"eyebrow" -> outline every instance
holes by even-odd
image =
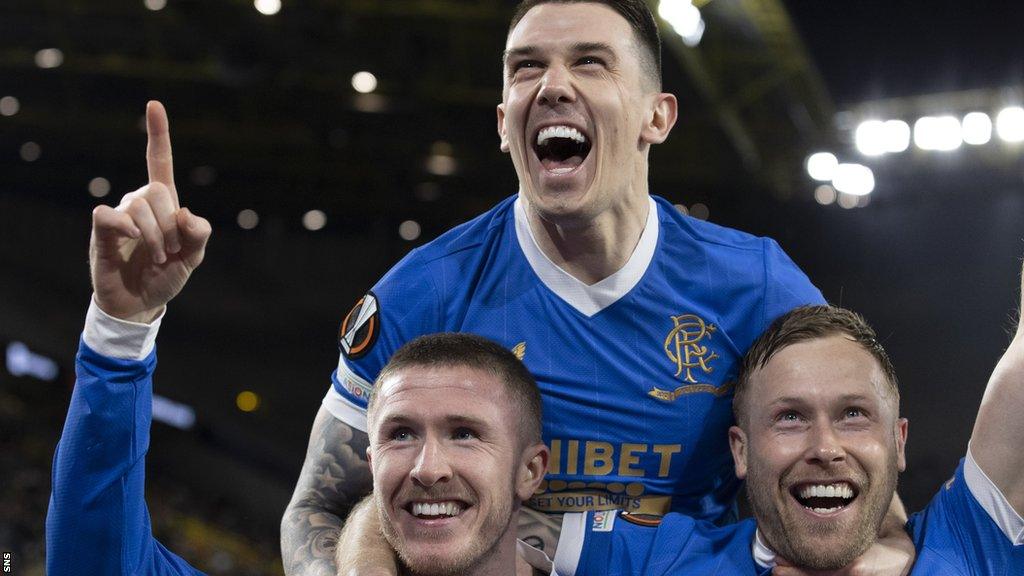
[[[805,398],[797,396],[785,396],[772,401],[768,406],[773,407],[779,405],[805,405],[808,403]],[[854,403],[869,403],[873,401],[871,397],[861,394],[846,394],[838,397],[838,402],[843,404]]]
[[[610,44],[603,42],[577,42],[571,45],[570,50],[573,54],[601,52],[611,55],[615,54],[614,50]],[[523,56],[529,56],[537,53],[541,51],[539,47],[532,45],[508,49],[503,52],[502,61],[507,62],[510,57]]]
[[[478,429],[483,429],[489,427],[489,423],[483,419],[470,416],[460,415],[449,415],[444,417],[444,422],[450,426],[466,426]],[[393,414],[385,416],[380,422],[380,426],[410,426],[418,423],[417,420],[401,414]]]

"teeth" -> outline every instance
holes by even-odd
[[[813,508],[812,510],[817,513],[822,514],[826,514],[834,512],[840,510],[840,507],[835,507],[833,508]]]
[[[458,516],[461,512],[461,506],[455,502],[431,503],[417,503],[412,503],[411,510],[413,515],[418,516]]]
[[[799,494],[801,498],[822,497],[837,497],[849,499],[854,496],[852,488],[847,483],[837,483],[829,485],[809,485],[802,488]]]
[[[543,129],[538,133],[537,140],[537,145],[543,145],[549,138],[569,138],[581,144],[586,143],[586,138],[579,131],[574,128],[566,126],[551,126]]]

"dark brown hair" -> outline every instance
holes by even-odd
[[[634,32],[638,44],[640,60],[650,79],[654,81],[654,85],[660,90],[662,84],[661,73],[662,68],[661,49],[661,41],[657,23],[647,4],[642,0],[524,0],[518,4],[512,17],[509,29],[510,34],[530,9],[539,5],[554,3],[560,4],[583,3],[591,3],[604,5],[610,7],[623,17],[630,25]]]
[[[449,367],[464,366],[492,373],[502,381],[511,403],[518,412],[517,419],[521,439],[525,445],[541,442],[541,396],[535,380],[519,359],[511,351],[483,337],[465,333],[439,333],[419,337],[407,343],[394,353],[380,372],[375,382],[375,391],[385,379],[409,367]],[[377,394],[373,393],[370,399],[367,411],[368,415],[373,411]]]

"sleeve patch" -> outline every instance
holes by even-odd
[[[366,355],[372,350],[380,331],[379,303],[378,299],[372,292],[368,292],[355,305],[343,320],[339,330],[339,347],[343,355],[349,359],[357,359]]]
[[[615,510],[609,510],[605,511],[595,511],[593,514],[590,530],[594,532],[611,532],[614,527],[615,518],[617,514]]]
[[[648,514],[637,514],[625,512],[621,512],[621,516],[623,520],[640,526],[649,527],[656,527],[660,525],[662,521],[662,517],[660,516]]]

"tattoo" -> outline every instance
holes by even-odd
[[[520,511],[517,530],[517,537],[533,547],[546,552],[550,557],[554,557],[560,532],[562,516],[561,514],[548,514],[534,510],[524,505]]]
[[[287,576],[336,576],[336,567],[334,560],[335,550],[343,520],[357,502],[372,490],[372,481],[365,454],[369,439],[366,433],[351,428],[321,407],[314,422],[304,464],[291,500],[284,514],[281,525],[281,543],[284,568]]]

